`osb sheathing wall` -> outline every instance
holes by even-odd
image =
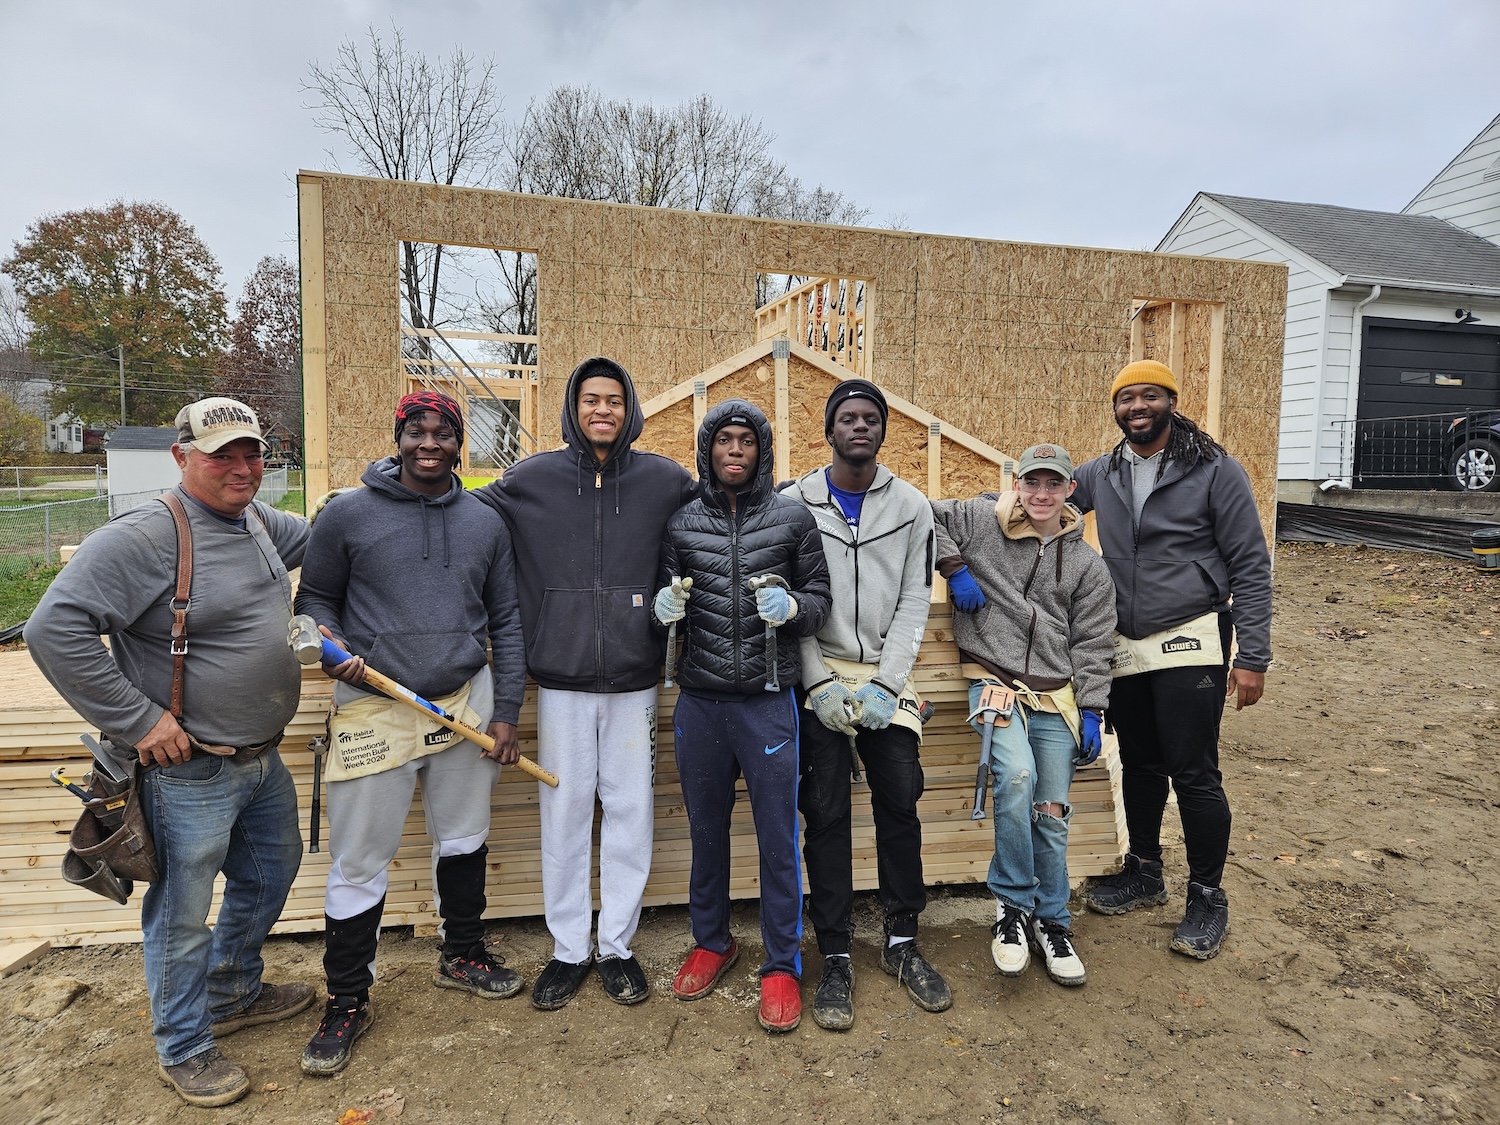
[[[555,445],[561,391],[571,368],[588,355],[608,354],[630,369],[644,400],[752,345],[756,272],[865,278],[869,284],[869,331],[874,381],[992,445],[1013,453],[1036,440],[1060,441],[1080,460],[1105,451],[1119,438],[1106,405],[1108,382],[1129,357],[1129,313],[1137,299],[1219,302],[1225,306],[1219,437],[1247,467],[1267,521],[1273,506],[1287,270],[1280,265],[801,224],[313,173],[299,175],[309,490],[354,483],[367,462],[390,451],[390,416],[398,390],[397,244],[403,239],[534,251],[538,261],[541,446]],[[805,466],[822,453],[820,423],[804,410],[793,421],[793,466]],[[1200,359],[1193,355],[1181,405],[1202,414]],[[913,455],[906,439],[893,435],[891,456]],[[691,464],[689,436],[674,440]]]

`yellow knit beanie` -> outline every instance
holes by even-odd
[[[1179,387],[1175,376],[1170,368],[1164,364],[1153,360],[1140,360],[1129,364],[1121,370],[1112,383],[1110,394],[1111,402],[1123,387],[1140,384],[1149,384],[1162,387],[1175,396],[1179,394]]]

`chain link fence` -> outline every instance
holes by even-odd
[[[116,495],[99,495],[6,507],[9,491],[0,483],[0,579],[14,578],[38,566],[57,562],[59,547],[81,543],[85,536],[115,516],[156,498],[160,491]],[[288,489],[288,471],[281,468],[266,471],[256,499],[273,507],[286,496]]]

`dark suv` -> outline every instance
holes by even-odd
[[[1446,430],[1444,443],[1447,459],[1447,480],[1450,486],[1469,492],[1500,492],[1500,410],[1474,410],[1454,419]]]

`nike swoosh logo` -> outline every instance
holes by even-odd
[[[768,756],[774,754],[787,744],[789,740],[784,740],[783,742],[774,747],[768,746],[764,747],[764,754]]]

